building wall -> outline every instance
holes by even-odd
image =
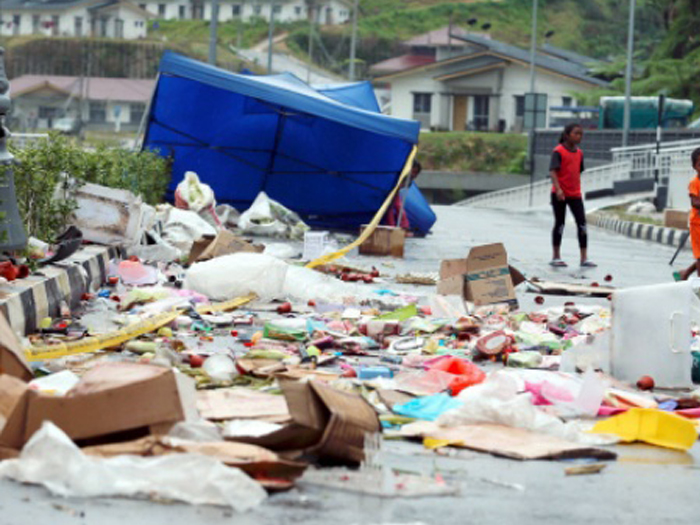
[[[1,36],[15,35],[14,23],[14,16],[20,16],[19,35],[31,35],[36,34],[44,36],[81,36],[86,37],[91,36],[92,27],[91,23],[93,15],[84,6],[60,12],[46,11],[41,13],[36,10],[28,11],[2,11],[3,23],[0,27]],[[146,36],[147,22],[145,18],[132,10],[122,7],[103,11],[103,15],[108,17],[107,36],[113,38],[115,34],[115,19],[119,18],[124,21],[124,38],[129,39],[143,38]],[[58,16],[58,24],[56,32],[52,27],[44,27],[44,23],[53,21],[53,16]],[[82,18],[82,30],[80,35],[76,34],[76,17]],[[39,16],[39,25],[38,30],[34,32],[34,16]],[[95,26],[95,36],[100,36],[99,21]]]

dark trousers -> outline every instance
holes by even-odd
[[[551,202],[554,214],[555,222],[552,234],[552,243],[555,248],[561,246],[563,233],[565,225],[566,209],[568,206],[574,216],[577,228],[579,245],[581,249],[587,249],[587,229],[585,211],[582,198],[567,198],[563,201],[558,200],[556,194],[552,193],[551,198]]]

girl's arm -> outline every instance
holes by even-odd
[[[691,194],[690,196],[691,204],[692,207],[698,209],[700,209],[700,196],[696,196]]]
[[[563,191],[560,186],[558,176],[557,170],[550,170],[550,175],[552,179],[556,194],[557,198],[561,201],[565,200],[565,196]]]

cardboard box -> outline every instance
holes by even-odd
[[[689,227],[689,213],[687,210],[667,209],[664,212],[664,226],[666,227],[684,230],[688,231]]]
[[[293,423],[275,432],[260,437],[237,440],[255,444],[277,451],[283,452],[290,457],[296,457],[307,454],[314,456],[320,460],[356,464],[360,463],[364,458],[365,433],[381,433],[381,426],[374,408],[358,394],[337,390],[318,381],[301,382],[297,381],[282,381],[281,385],[292,417]]]
[[[21,379],[23,381],[29,381],[33,378],[33,374],[22,349],[19,341],[9,324],[4,315],[0,315],[0,375],[5,374]]]
[[[110,363],[97,366],[86,373],[78,384],[65,396],[51,396],[25,388],[0,433],[0,446],[20,449],[46,419],[60,427],[74,441],[96,440],[106,442],[123,440],[117,435],[129,432],[137,436],[166,431],[174,424],[186,418],[186,391],[172,370],[160,367],[130,363]],[[0,396],[4,395],[0,387]]]
[[[227,230],[220,230],[217,235],[206,235],[194,242],[189,255],[188,263],[191,264],[195,262],[208,260],[214,258],[225,255],[242,252],[253,253],[262,253],[264,250],[264,246],[253,244]]]
[[[404,254],[405,235],[405,231],[400,228],[385,226],[377,226],[373,233],[359,246],[359,253],[363,255],[369,255],[390,256],[399,258],[403,258]],[[367,226],[362,226],[361,234]]]
[[[501,243],[479,246],[471,249],[466,259],[443,260],[440,269],[440,280],[437,287],[438,295],[460,295],[477,306],[500,303],[507,303],[517,307],[517,302],[514,287],[525,280],[521,273],[508,265],[506,251]]]

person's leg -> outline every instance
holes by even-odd
[[[587,253],[588,240],[587,233],[587,227],[584,204],[582,199],[567,199],[567,203],[575,219],[577,229],[579,246],[581,255],[581,264],[588,262]]]
[[[698,270],[698,261],[694,261],[689,267],[684,270],[682,270],[679,272],[681,280],[688,280],[692,273]]]
[[[556,194],[552,193],[551,198],[551,203],[554,215],[554,226],[552,232],[553,262],[561,259],[561,246],[563,233],[565,224],[566,206],[566,202],[558,200]]]
[[[690,227],[690,235],[691,245],[694,257],[697,261],[687,269],[685,273],[684,279],[688,279],[692,275],[693,271],[697,271],[699,277],[700,275],[700,225],[691,222]]]

